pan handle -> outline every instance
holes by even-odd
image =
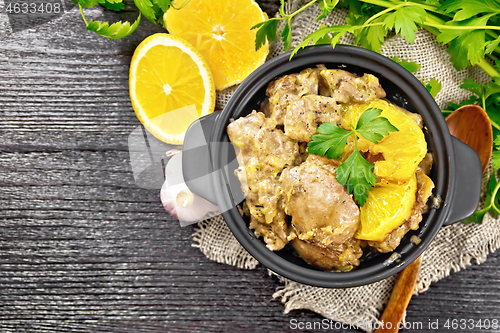
[[[455,183],[452,202],[448,202],[450,213],[443,224],[445,226],[461,221],[472,215],[478,207],[481,193],[482,177],[482,169],[481,162],[477,153],[472,148],[452,135],[452,140],[455,156],[455,160],[449,162],[455,164],[455,178],[450,180]]]
[[[185,183],[192,192],[214,204],[217,205],[217,201],[211,188],[212,187],[210,177],[212,170],[210,151],[209,144],[212,130],[215,125],[219,112],[215,112],[193,122],[186,132],[183,145],[182,168]]]

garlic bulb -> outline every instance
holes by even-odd
[[[170,158],[165,169],[165,181],[161,189],[160,195],[163,206],[172,216],[178,219],[183,226],[198,222],[214,216],[220,214],[218,207],[190,191],[184,181],[182,170],[182,152],[179,152]]]

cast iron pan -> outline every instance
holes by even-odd
[[[415,260],[427,247],[441,228],[466,218],[474,212],[479,203],[481,184],[481,164],[478,156],[474,150],[451,135],[439,108],[425,88],[413,75],[398,64],[379,54],[358,47],[338,45],[334,48],[328,45],[310,47],[300,52],[289,61],[290,51],[270,60],[256,70],[239,86],[222,112],[216,112],[197,121],[188,129],[183,148],[183,172],[186,183],[193,192],[218,205],[230,230],[245,249],[261,263],[278,274],[301,283],[321,287],[343,288],[363,285],[375,282],[395,274]],[[230,120],[245,116],[254,110],[258,110],[265,97],[266,87],[272,80],[284,74],[297,73],[306,68],[313,67],[320,63],[331,69],[343,69],[358,75],[369,73],[378,77],[391,102],[421,115],[425,123],[424,131],[428,145],[428,151],[432,153],[434,162],[430,176],[435,184],[434,197],[443,201],[439,206],[432,206],[424,216],[418,230],[408,232],[395,252],[399,254],[396,261],[388,260],[392,253],[383,254],[367,251],[360,265],[350,272],[325,272],[316,269],[304,262],[289,245],[279,252],[269,251],[262,242],[256,238],[236,208],[243,199],[239,182],[232,172],[238,167],[233,149],[225,130]],[[409,241],[412,235],[418,236],[422,241],[417,245]]]

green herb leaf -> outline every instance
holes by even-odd
[[[134,0],[134,2],[136,6],[140,11],[144,17],[145,17],[154,24],[158,25],[163,23],[163,18],[162,20],[163,13],[160,13],[160,8],[151,1],[149,0]]]
[[[373,171],[374,171],[374,166],[367,161],[360,153],[359,151],[355,150],[336,170],[337,175],[336,178],[339,183],[347,186],[348,193],[353,193],[354,199],[361,207],[365,204],[368,193],[375,184],[377,178]]]
[[[494,52],[497,47],[499,46],[500,42],[500,37],[497,38],[491,41],[487,41],[485,44],[485,52],[486,54],[490,54]],[[496,66],[497,68],[498,70],[498,66]]]
[[[326,15],[332,11],[336,6],[338,4],[339,0],[320,0],[319,8],[323,11],[322,12],[317,18],[316,21],[318,21],[326,17]]]
[[[326,37],[330,32],[333,32],[333,36],[331,39],[331,43],[333,47],[338,43],[339,39],[347,33],[353,30],[353,27],[348,26],[344,25],[337,25],[335,26],[329,26],[331,27],[326,26],[314,32],[309,35],[299,44],[297,46],[293,51],[290,58],[291,59],[299,50],[304,48],[309,45],[309,43],[317,44],[319,40],[320,41],[324,41]]]
[[[85,8],[89,8],[99,4],[103,5],[105,8],[116,11],[124,9],[124,7],[123,0],[72,0],[73,3],[80,6]]]
[[[496,175],[499,169],[498,166],[491,176],[489,180],[488,186],[484,202],[484,208],[476,210],[474,214],[470,217],[461,222],[467,224],[476,223],[481,224],[486,214],[489,213],[493,215],[496,218],[500,212],[499,203],[500,191],[500,182],[497,181]]]
[[[500,85],[493,81],[489,83],[484,85],[476,82],[471,79],[466,78],[460,86],[460,88],[469,90],[477,95],[481,99],[485,100],[493,94],[500,93]],[[483,108],[485,107],[483,104]]]
[[[458,104],[452,103],[453,102],[448,102],[448,107],[447,105],[446,111],[454,111],[460,107],[463,106],[473,104],[475,104],[478,98],[474,95],[472,95],[468,100],[464,100],[464,101]]]
[[[413,45],[415,38],[415,33],[418,29],[416,23],[420,25],[424,23],[427,15],[426,11],[422,7],[414,5],[410,5],[399,8],[395,11],[391,13],[385,18],[384,23],[384,27],[389,30],[394,29],[396,33],[400,33],[403,38],[407,41]]]
[[[104,7],[110,10],[117,11],[123,10],[124,8],[123,0],[106,0],[101,3]]]
[[[377,143],[386,135],[397,130],[386,117],[379,117],[383,110],[375,108],[369,108],[361,115],[355,128],[351,125],[352,130],[348,131],[328,122],[321,124],[317,129],[318,134],[312,136],[312,140],[307,144],[307,152],[313,154],[330,158],[339,158],[343,152],[349,137],[354,134],[354,142],[355,150],[337,169],[336,174],[336,178],[339,183],[346,186],[349,193],[353,193],[354,199],[359,205],[363,206],[366,201],[368,192],[375,183],[377,178],[374,172],[374,166],[367,161],[359,152],[357,146],[357,134],[372,142]]]
[[[384,117],[379,117],[383,110],[376,108],[369,108],[362,114],[358,121],[356,128],[356,132],[364,138],[370,142],[377,143],[381,140],[387,135],[391,132],[399,131],[398,129],[390,123],[388,119]]]
[[[258,23],[251,28],[251,30],[258,29],[256,34],[255,47],[256,50],[260,49],[267,41],[271,42],[277,40],[277,32],[278,24],[282,19],[275,18],[271,18],[263,22]]]
[[[426,3],[430,5],[435,5],[439,6],[440,5],[440,1],[438,0],[425,0],[425,4]]]
[[[473,215],[466,219],[461,222],[466,225],[474,223],[478,224],[482,224],[484,217],[489,211],[489,206],[488,208],[480,209],[481,210],[476,210]]]
[[[397,57],[390,58],[410,72],[413,73],[417,72],[421,67],[422,66],[417,63],[413,62],[409,62],[409,61],[405,59],[399,60],[399,58]]]
[[[281,33],[281,35],[284,47],[284,50],[287,51],[291,48],[291,32],[292,34],[291,27],[291,22],[289,17]]]
[[[500,150],[499,152],[500,146],[500,135],[497,135],[494,141],[494,146],[496,150],[497,151],[492,152],[491,163],[495,168],[500,168]]]
[[[328,122],[324,122],[326,123],[321,124],[317,129],[318,134],[312,136],[312,141],[309,142],[307,148],[307,152],[313,154],[321,156],[326,156],[332,159],[340,157],[342,153],[347,142],[348,137],[352,134],[351,132],[343,129],[334,124]]]
[[[86,30],[92,31],[104,37],[111,39],[119,39],[127,36],[134,32],[138,26],[140,22],[141,14],[139,16],[136,20],[131,26],[129,22],[122,22],[120,21],[110,25],[108,22],[103,22],[90,20],[87,25]]]
[[[454,21],[462,21],[470,18],[479,14],[486,13],[492,13],[496,14],[500,13],[500,5],[497,1],[491,0],[463,0],[461,1],[446,1],[442,6],[438,8],[438,11],[447,13],[447,14],[451,13],[456,12],[453,18]]]
[[[324,35],[316,40],[315,45],[327,45],[332,43],[332,37],[331,39],[328,33],[325,33]],[[320,27],[320,29],[329,27],[323,23]]]
[[[425,86],[426,88],[432,96],[434,99],[437,95],[441,90],[442,86],[440,81],[435,78],[432,78]]]
[[[473,65],[478,63],[484,56],[486,43],[484,30],[456,29],[452,29],[440,28],[441,33],[435,40],[444,44],[449,44],[447,51],[452,55],[450,59],[456,69],[460,70],[472,64]],[[446,22],[445,26],[451,27],[470,26],[482,26],[486,25],[489,18],[492,14],[484,16],[471,18],[460,22],[452,21]]]

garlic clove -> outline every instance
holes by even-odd
[[[165,175],[166,179],[161,189],[160,195],[162,203],[167,212],[179,220],[182,226],[192,224],[220,214],[219,208],[211,203],[190,191],[184,181],[182,170],[182,151],[171,157],[167,164],[165,171]]]

